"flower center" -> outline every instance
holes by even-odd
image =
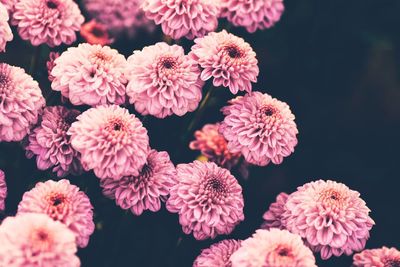
[[[37,229],[35,230],[34,230],[31,236],[31,241],[32,247],[37,251],[35,252],[40,253],[40,251],[45,251],[49,249],[52,243],[52,239],[49,233],[44,229]]]
[[[142,169],[139,176],[144,179],[146,179],[150,177],[151,177],[153,171],[151,166],[149,164],[145,164]]]
[[[242,53],[240,49],[235,45],[229,45],[225,47],[225,51],[226,51],[230,58],[238,58],[242,57]]]
[[[287,257],[289,254],[289,250],[286,248],[282,248],[278,250],[278,255],[282,256],[283,257]]]
[[[393,259],[386,259],[384,262],[384,267],[400,267],[400,258],[397,258]]]
[[[48,8],[52,9],[56,9],[58,6],[58,4],[54,1],[50,0],[49,2],[48,0],[46,4]]]
[[[63,194],[56,194],[52,196],[51,195],[50,200],[53,206],[58,206],[64,203],[66,198],[65,197]]]
[[[162,66],[167,69],[171,69],[175,67],[175,63],[176,64],[174,59],[170,57],[166,57],[168,58],[164,58],[162,61]]]
[[[123,126],[119,123],[114,123],[113,130],[116,131],[120,131],[122,127]]]
[[[92,34],[97,37],[101,37],[105,35],[105,33],[103,29],[97,26],[95,26],[92,30]]]
[[[225,191],[225,187],[224,185],[219,179],[215,178],[211,178],[207,183],[206,188],[211,191],[219,193],[221,193]]]

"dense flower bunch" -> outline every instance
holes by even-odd
[[[229,240],[224,240],[217,243],[206,249],[202,250],[201,254],[197,257],[193,264],[193,267],[208,267],[212,266],[227,267],[231,266],[230,258],[233,253],[240,248],[241,241],[231,239]]]
[[[13,35],[9,25],[8,23],[9,19],[8,12],[6,8],[3,4],[0,3],[0,52],[1,52],[5,51],[6,43],[12,40],[13,39]]]

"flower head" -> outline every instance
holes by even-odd
[[[177,45],[168,46],[170,45],[161,42],[151,46],[146,47],[141,51],[134,51],[133,55],[128,58],[128,66],[126,75],[129,81],[126,91],[131,103],[134,103],[136,111],[144,115],[150,114],[159,118],[163,118],[170,115],[175,114],[181,116],[190,111],[194,111],[197,107],[202,97],[201,90],[204,83],[199,79],[200,71],[196,62],[185,55],[183,48]]]
[[[59,221],[66,225],[76,236],[76,242],[79,247],[86,247],[89,241],[89,237],[94,231],[93,212],[93,208],[88,197],[84,192],[80,191],[78,187],[70,184],[69,180],[63,179],[59,181],[49,180],[45,182],[40,182],[31,190],[25,193],[24,194],[22,200],[18,206],[18,214],[31,213],[41,213],[46,214],[54,220]]]
[[[41,44],[46,44],[51,47],[58,46],[62,44],[72,44],[76,39],[76,34],[75,32],[80,30],[80,26],[84,22],[84,18],[81,13],[77,4],[72,0],[18,0],[15,5],[15,9],[12,15],[12,23],[17,26],[19,34],[22,39],[30,41],[35,47]]]
[[[38,121],[38,117],[44,107],[45,103],[42,93],[37,82],[21,68],[8,65],[4,63],[0,63],[0,141],[20,141],[30,132],[30,128]]]
[[[287,104],[260,92],[254,92],[244,96],[240,96],[230,101],[230,105],[223,108],[222,111],[225,117],[220,127],[220,131],[228,141],[228,149],[233,153],[241,152],[246,160],[250,163],[261,166],[265,166],[271,161],[275,164],[282,164],[283,158],[292,154],[297,143],[296,136],[298,132],[297,127],[294,121],[295,117]]]
[[[80,33],[82,37],[87,43],[92,44],[106,45],[112,43],[112,41],[109,37],[108,32],[106,26],[100,23],[95,20],[91,20],[91,21],[84,24],[82,26],[80,30]]]
[[[110,178],[119,179],[125,176],[138,176],[143,166],[145,165],[149,151],[149,138],[146,130],[138,118],[128,112],[128,110],[115,105],[101,106],[87,110],[77,117],[78,121],[74,122],[68,132],[71,137],[71,141],[72,147],[81,153],[81,162],[85,170],[89,170],[93,169],[97,177],[102,178]]]
[[[192,48],[190,54],[199,64],[203,69],[201,75],[201,79],[205,81],[213,77],[213,86],[220,86],[229,87],[230,91],[235,95],[239,90],[244,91],[251,92],[252,89],[251,82],[256,82],[259,71],[256,55],[249,44],[240,38],[223,30],[217,33],[213,31],[204,37],[195,39],[195,44]]]
[[[377,249],[369,249],[365,250],[360,253],[353,255],[353,266],[356,267],[396,267],[400,266],[400,251],[393,247],[391,248],[384,247]]]
[[[171,188],[170,197],[167,202],[167,208],[170,212],[179,213],[179,221],[182,226],[183,231],[187,234],[193,233],[194,237],[199,240],[203,240],[209,238],[214,238],[220,234],[227,234],[231,233],[237,224],[244,220],[243,207],[244,205],[242,193],[242,189],[235,177],[231,175],[228,170],[218,167],[215,163],[195,161],[193,163],[185,164],[179,164],[177,167],[177,183]]]
[[[60,91],[63,96],[69,99],[72,104],[76,105],[80,105],[84,104],[94,106],[105,104],[123,104],[125,101],[125,89],[126,79],[123,73],[126,67],[126,60],[124,56],[119,54],[117,50],[112,49],[108,46],[92,45],[86,43],[70,48],[54,61],[55,65],[51,72],[54,79],[51,86],[53,90]]]
[[[48,73],[48,78],[51,83],[54,79],[54,76],[51,75],[52,69],[53,69],[55,65],[54,61],[61,55],[57,52],[50,52],[49,54],[49,58],[47,62],[46,61],[46,65]]]
[[[4,211],[5,209],[5,200],[7,196],[7,189],[4,172],[1,169],[0,172],[0,211]]]
[[[202,250],[201,254],[197,257],[193,264],[193,267],[209,267],[213,266],[217,267],[230,267],[231,265],[230,258],[233,253],[240,247],[241,242],[240,240],[228,239],[229,240],[224,240],[214,244],[209,247],[209,248]]]
[[[5,51],[6,43],[12,40],[13,39],[13,35],[10,27],[8,23],[9,18],[8,13],[8,12],[5,6],[0,2],[0,52],[1,52]]]
[[[276,197],[276,202],[272,203],[269,208],[268,211],[265,212],[263,216],[264,221],[261,227],[265,229],[275,228],[284,229],[284,226],[282,224],[281,217],[285,210],[285,206],[288,196],[289,195],[283,192]]]

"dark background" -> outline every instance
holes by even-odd
[[[261,225],[263,213],[274,200],[277,194],[283,191],[290,193],[306,182],[321,178],[339,181],[360,192],[371,211],[371,217],[376,221],[366,248],[386,246],[400,246],[400,227],[398,156],[400,129],[400,0],[354,1],[305,0],[301,1],[287,0],[285,12],[280,22],[272,29],[249,34],[245,30],[236,28],[230,30],[251,44],[257,54],[260,69],[259,82],[252,88],[267,93],[291,105],[299,130],[299,143],[294,153],[278,166],[252,167],[248,181],[237,176],[244,190],[245,206],[245,219],[230,236],[219,236],[215,240],[197,241],[192,237],[182,234],[177,215],[168,213],[163,205],[159,213],[145,212],[140,218],[122,210],[111,201],[102,196],[97,179],[91,172],[69,179],[89,195],[95,210],[96,231],[92,236],[88,247],[78,252],[83,266],[190,266],[202,249],[217,241],[227,238],[246,239]],[[19,143],[0,143],[0,168],[6,172],[9,196],[6,202],[6,215],[13,215],[24,192],[32,188],[37,181],[56,178],[51,172],[37,171],[34,160],[27,160]],[[190,162],[196,158],[197,153],[189,150],[187,142],[181,142],[189,121],[193,118],[193,113],[180,118],[175,116],[162,120],[147,117],[144,122],[150,134],[151,146],[156,149],[169,151],[174,164]],[[14,41],[7,46],[7,53],[0,55],[0,61],[23,67],[28,70],[33,51],[29,43],[20,40],[14,30]],[[220,88],[213,96],[198,128],[204,124],[222,120],[219,110],[232,96],[227,89]],[[160,41],[160,29],[153,34],[140,33],[134,40],[123,39],[112,45],[127,56],[135,49]],[[35,76],[45,93],[50,92],[46,76],[45,62],[49,48],[42,48],[41,56]],[[351,266],[351,257],[343,256],[322,261],[318,258],[318,266]],[[53,92],[47,100],[49,106],[60,103],[60,94]],[[184,39],[181,43],[188,51],[192,42]]]

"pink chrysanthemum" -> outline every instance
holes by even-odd
[[[185,164],[179,164],[177,167],[177,183],[171,188],[170,197],[167,202],[167,208],[170,212],[179,213],[179,221],[185,234],[189,234],[193,232],[194,237],[199,240],[203,240],[209,238],[214,238],[220,234],[227,234],[231,233],[237,224],[244,220],[243,208],[244,204],[242,193],[242,189],[235,177],[231,175],[228,170],[218,167],[215,163],[195,161],[193,163]]]
[[[126,66],[126,60],[124,56],[118,53],[118,51],[107,46],[92,45],[86,43],[70,48],[54,61],[55,65],[50,75],[55,76],[51,86],[53,90],[60,91],[63,96],[69,99],[72,104],[76,105],[80,105],[84,104],[93,106],[105,104],[123,104],[125,101],[125,88],[126,80],[124,73]]]
[[[214,124],[208,124],[204,125],[202,129],[195,132],[194,137],[195,135],[196,140],[190,142],[189,147],[193,150],[200,150],[203,155],[209,160],[216,163],[220,166],[225,168],[230,169],[238,163],[241,156],[241,153],[232,153],[228,150],[227,146],[227,142],[223,136],[223,135],[219,133],[219,123]]]
[[[193,264],[193,267],[230,267],[231,265],[230,258],[233,253],[240,247],[241,242],[240,240],[228,239],[229,240],[224,240],[210,246],[209,248],[202,250],[201,254],[197,257]]]
[[[291,232],[301,236],[314,252],[321,252],[321,259],[329,259],[332,255],[340,256],[344,253],[349,256],[355,251],[361,251],[365,246],[366,241],[369,237],[369,231],[375,223],[369,216],[370,211],[363,200],[359,196],[361,195],[356,191],[350,190],[346,185],[328,180],[329,181],[318,180],[299,187],[297,191],[288,196],[285,206],[285,211],[282,215],[282,222],[286,228]]]
[[[282,14],[284,10],[283,0],[251,0],[247,1],[243,0],[222,0],[221,7],[222,5],[221,17],[226,17],[234,26],[238,26],[245,27],[248,32],[253,33],[258,29],[263,30],[272,27],[275,23],[279,21]]]
[[[106,27],[107,26],[100,23],[95,20],[92,20],[82,25],[81,28],[80,33],[82,37],[87,43],[92,44],[106,45],[112,43],[112,39],[109,38],[109,35]]]
[[[32,158],[33,156],[37,156],[36,159],[38,169],[43,170],[53,167],[53,172],[56,172],[58,177],[63,177],[69,174],[79,175],[82,171],[82,168],[80,162],[80,156],[78,152],[73,149],[70,143],[70,136],[67,135],[67,132],[73,122],[80,113],[78,110],[69,110],[62,106],[55,106],[53,107],[45,107],[40,124],[37,126],[29,136],[28,144],[26,147],[26,154],[28,158]]]
[[[77,117],[78,121],[73,123],[68,132],[71,137],[71,143],[74,149],[81,153],[81,162],[85,170],[93,169],[97,177],[102,178],[110,178],[119,179],[125,176],[138,176],[140,171],[147,161],[147,156],[149,152],[149,138],[146,130],[139,119],[133,115],[129,114],[128,110],[115,105],[101,106],[87,110]]]
[[[48,73],[48,78],[51,83],[54,79],[54,76],[51,75],[52,69],[53,69],[55,65],[54,61],[61,55],[57,52],[50,52],[49,54],[49,58],[47,62],[46,61],[46,65]]]
[[[208,0],[144,0],[142,7],[147,17],[155,22],[157,25],[161,24],[162,29],[165,34],[170,36],[174,39],[178,39],[185,36],[188,39],[193,39],[196,37],[201,37],[210,32],[214,31],[218,25],[218,16],[220,12],[220,8],[219,5],[212,1]]]
[[[5,51],[6,43],[12,40],[13,39],[13,35],[10,27],[8,23],[9,18],[7,9],[6,8],[1,2],[0,4],[0,52],[1,52]]]
[[[297,143],[296,136],[298,132],[297,127],[294,121],[295,117],[287,104],[260,92],[253,92],[244,96],[240,96],[230,101],[228,106],[221,109],[225,117],[220,127],[220,131],[224,136],[228,142],[228,149],[233,153],[241,152],[246,160],[250,163],[261,166],[265,166],[271,161],[275,164],[282,164],[283,158],[292,154]]]
[[[190,56],[194,58],[203,69],[201,75],[201,79],[205,81],[213,77],[213,86],[220,86],[229,87],[230,91],[235,95],[239,90],[244,91],[251,92],[252,88],[251,82],[256,82],[259,71],[256,55],[249,44],[240,38],[223,30],[217,33],[213,32],[204,37],[195,39],[195,45],[191,48]]]
[[[89,241],[89,237],[94,231],[93,212],[93,208],[88,197],[84,192],[80,191],[78,187],[70,184],[69,180],[64,179],[57,181],[49,180],[45,182],[40,182],[31,190],[24,193],[22,200],[18,206],[18,214],[31,213],[41,213],[46,214],[55,220],[64,223],[67,227],[73,231],[76,236],[76,242],[79,247],[86,247]]]
[[[356,267],[396,267],[400,266],[400,251],[395,248],[382,247],[378,249],[369,249],[365,250],[360,253],[353,255],[353,266]]]
[[[0,0],[0,3],[3,4],[6,9],[7,9],[8,13],[9,14],[11,15],[14,10],[15,3],[19,0]]]
[[[76,34],[75,32],[80,30],[80,26],[84,22],[84,18],[81,13],[77,4],[72,0],[18,0],[15,5],[15,9],[12,15],[12,23],[17,26],[18,32],[22,39],[30,41],[34,47],[45,43],[51,47],[58,46],[62,44],[72,44],[76,39]]]
[[[177,45],[168,46],[170,45],[161,42],[154,45],[146,47],[141,51],[135,51],[128,59],[128,66],[126,75],[129,81],[126,91],[131,103],[134,103],[136,111],[144,115],[150,114],[159,118],[163,118],[170,115],[175,114],[181,116],[188,112],[193,111],[197,108],[202,96],[201,90],[204,83],[199,79],[200,71],[196,62],[184,54],[183,48]]]
[[[45,104],[44,98],[37,82],[21,68],[8,65],[4,63],[0,63],[0,141],[20,141],[29,133],[32,126],[37,123],[40,114]]]
[[[112,178],[101,180],[101,185],[103,189],[103,193],[108,197],[116,200],[116,204],[125,209],[130,209],[134,215],[141,215],[144,210],[149,210],[155,212],[161,209],[161,200],[165,200],[169,193],[170,188],[175,184],[176,171],[174,166],[169,157],[168,152],[158,152],[155,150],[151,150],[147,157],[147,162],[141,170],[138,176],[125,176],[119,180],[115,180]]]
[[[286,228],[282,224],[281,217],[285,210],[285,206],[288,196],[289,195],[283,192],[276,197],[276,202],[272,203],[269,208],[268,211],[265,212],[263,216],[264,221],[261,227],[264,229],[277,228],[282,229]]]
[[[77,249],[73,232],[60,222],[54,221],[46,215],[30,213],[28,214],[22,214],[15,217],[7,217],[0,226],[0,238],[1,242],[0,249],[0,266],[17,267],[27,266],[34,267],[54,266],[61,267],[80,267],[80,260],[76,255]]]
[[[4,172],[1,169],[0,172],[0,211],[4,211],[5,209],[5,200],[7,196],[7,189]]]

